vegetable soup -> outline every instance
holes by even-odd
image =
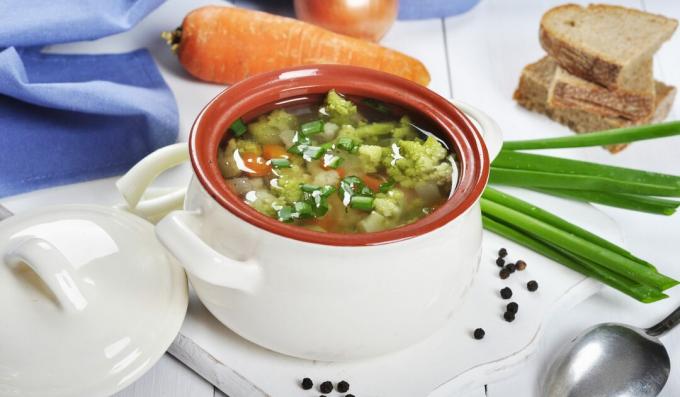
[[[346,97],[332,90],[325,97],[312,104],[282,106],[247,123],[240,119],[233,123],[219,150],[218,163],[225,180],[244,201],[262,214],[279,220],[322,232],[348,233],[373,232],[394,228],[411,223],[429,214],[447,200],[456,184],[458,172],[454,155],[443,141],[419,123],[414,123],[406,113],[396,107],[370,99]]]

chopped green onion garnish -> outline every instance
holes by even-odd
[[[294,154],[300,155],[304,152],[302,151],[308,146],[305,144],[298,144],[290,147],[287,151]]]
[[[341,157],[334,155],[330,156],[326,156],[324,159],[324,166],[327,167],[331,168],[336,169],[343,163],[344,159]]]
[[[348,152],[355,152],[358,147],[352,139],[347,137],[343,137],[338,140],[337,145],[340,148]]]
[[[322,120],[316,120],[309,122],[305,123],[300,126],[300,129],[303,135],[307,136],[317,134],[323,131],[323,124],[324,124]]]
[[[233,133],[235,137],[239,137],[247,132],[247,128],[245,124],[242,119],[238,118],[230,127],[230,129]]]
[[[386,182],[381,184],[379,187],[379,191],[383,193],[386,193],[394,187],[396,183],[396,181],[392,179],[390,179],[390,180]]]
[[[321,188],[321,196],[325,198],[329,197],[335,190],[336,189],[332,186],[330,185],[326,185]]]
[[[316,160],[321,158],[324,154],[326,150],[323,148],[319,146],[306,146],[302,151],[302,155],[305,160],[310,161],[311,159]]]
[[[277,158],[271,160],[271,166],[278,169],[281,168],[290,168],[291,166],[290,160],[285,158]]]
[[[293,221],[293,217],[294,211],[293,207],[289,206],[286,205],[277,211],[278,220],[282,222],[291,222]]]
[[[301,190],[304,192],[311,193],[317,190],[320,190],[321,188],[321,187],[316,185],[310,184],[302,184],[301,186]]]
[[[312,211],[313,211],[312,207],[309,203],[301,201],[299,201],[294,203],[295,212],[302,218],[312,216]]]
[[[314,216],[318,218],[323,216],[328,212],[329,208],[326,198],[322,198],[316,206],[314,212]]]
[[[350,207],[364,211],[373,211],[373,201],[374,201],[373,197],[365,196],[360,196],[356,195],[351,197],[350,202]]]

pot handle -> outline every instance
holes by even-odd
[[[262,267],[253,260],[238,260],[227,257],[216,251],[201,239],[192,229],[190,225],[197,225],[200,221],[201,211],[180,211],[172,211],[156,225],[156,236],[169,252],[175,256],[187,272],[210,284],[239,290],[247,292],[253,292],[260,282],[262,277]]]
[[[24,263],[32,269],[42,280],[56,297],[62,308],[69,313],[76,313],[84,310],[89,303],[83,293],[84,289],[83,283],[76,273],[76,269],[57,248],[47,241],[39,238],[23,238],[13,243],[3,257],[3,261],[10,267],[14,267]]]
[[[498,124],[489,116],[484,112],[464,102],[452,99],[451,101],[455,106],[459,108],[480,127],[479,129],[489,153],[490,161],[493,161],[500,151],[503,145],[503,137],[502,132]]]
[[[116,186],[128,205],[124,209],[146,218],[157,217],[182,206],[186,189],[184,188],[173,189],[169,192],[164,194],[152,194],[153,198],[142,200],[144,194],[153,181],[161,174],[171,168],[186,162],[189,156],[187,143],[183,142],[167,146],[157,150],[148,155],[131,168],[127,173],[116,182]]]

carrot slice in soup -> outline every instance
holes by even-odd
[[[252,153],[239,153],[243,163],[243,167],[239,167],[245,172],[253,176],[265,176],[271,172],[271,168],[266,162],[264,158]]]

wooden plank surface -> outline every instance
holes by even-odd
[[[116,397],[190,397],[213,397],[214,393],[214,389],[212,385],[207,382],[197,374],[186,367],[170,355],[166,354],[161,359],[153,368],[137,381],[122,391],[116,394]]]
[[[537,37],[539,18],[547,8],[567,1],[503,0],[485,0],[467,14],[440,20],[398,22],[382,43],[422,59],[432,74],[431,88],[442,95],[455,97],[480,107],[492,114],[510,137],[541,136],[567,134],[568,130],[542,116],[527,112],[515,105],[510,99],[523,65],[538,59],[542,54]],[[542,353],[522,375],[489,386],[488,397],[538,396],[536,389],[545,360],[567,337],[590,323],[611,318],[647,326],[678,304],[678,297],[653,306],[636,305],[607,291],[582,306],[563,315],[554,325],[563,332],[547,332]],[[667,258],[674,257],[674,247],[670,243],[672,236],[680,237],[679,217],[663,218],[615,210],[605,210],[619,221],[628,237],[629,248],[656,263],[674,277],[680,275]],[[192,396],[203,397],[224,395],[178,361],[166,354],[146,375],[120,393],[116,397]],[[598,149],[591,151],[593,158],[623,165],[643,167],[660,171],[680,173],[680,163],[677,155],[680,139],[672,139],[659,143],[638,143],[615,158]],[[8,198],[9,208],[19,211],[42,203],[67,202],[85,202],[112,204],[116,197],[113,187],[113,178],[86,183],[88,190],[75,185],[53,189],[25,205],[22,197]],[[655,74],[660,80],[678,86],[680,81],[680,34],[676,33],[676,37],[662,48],[655,60]],[[665,0],[627,0],[614,3],[638,7],[677,18],[680,14],[680,2]],[[680,368],[680,333],[676,332],[663,339],[671,353],[673,368]],[[668,397],[680,395],[680,376],[674,376],[661,396]],[[157,60],[162,67],[177,67],[173,56]],[[191,104],[190,98],[180,98],[180,102],[199,109],[203,104]],[[191,120],[182,120],[184,138]],[[680,114],[677,102],[670,118],[677,118]],[[457,397],[480,397],[486,394],[481,389],[473,395]],[[208,90],[216,88],[201,85],[201,89]],[[92,48],[84,47],[83,51],[91,52]],[[168,21],[173,26],[178,21]],[[186,84],[196,84],[188,79]]]

